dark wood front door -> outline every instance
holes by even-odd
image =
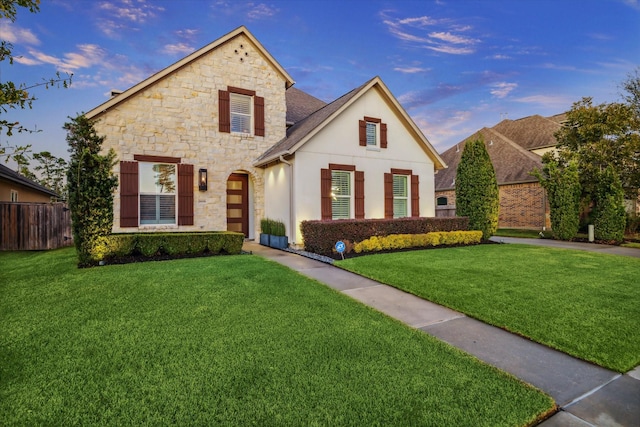
[[[242,232],[247,238],[249,233],[248,208],[248,175],[234,173],[229,176],[227,183],[227,230],[230,231]]]

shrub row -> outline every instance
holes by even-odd
[[[153,257],[160,255],[167,255],[218,254],[240,254],[245,236],[241,233],[222,231],[224,232],[197,232],[159,233],[133,233],[113,234],[100,238],[95,244],[94,251],[94,263],[104,260],[133,256]]]
[[[462,245],[477,244],[481,242],[483,235],[483,231],[445,231],[441,232],[433,232],[422,234],[398,234],[379,237],[375,236],[353,245],[353,249],[355,253],[368,252],[372,252],[384,250],[389,250],[424,247],[444,245]]]
[[[468,224],[468,218],[464,217],[440,218],[429,218],[422,217],[418,218],[341,220],[303,221],[300,227],[306,251],[326,255],[330,255],[336,242],[341,241],[360,242],[373,236],[386,236],[394,234],[424,234],[437,231],[450,231],[467,230]]]

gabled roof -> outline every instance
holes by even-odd
[[[287,136],[260,156],[254,163],[255,167],[265,166],[283,156],[289,156],[302,146],[365,93],[375,87],[379,88],[384,98],[391,104],[402,119],[412,131],[434,163],[435,170],[442,169],[448,167],[421,131],[406,112],[379,77],[375,77],[359,87],[349,92],[303,119],[287,130]]]
[[[493,128],[486,127],[442,153],[442,158],[449,164],[449,168],[439,172],[435,177],[435,190],[439,191],[455,189],[455,180],[458,167],[466,141],[477,139],[480,134],[483,138],[494,168],[498,185],[532,182],[539,181],[529,173],[536,168],[542,169],[541,157],[525,149],[515,142],[498,132]]]
[[[61,196],[49,189],[29,179],[5,166],[0,164],[0,179],[4,179],[46,194],[50,196],[57,198]]]
[[[287,108],[286,119],[287,125],[292,125],[302,120],[321,108],[327,105],[327,103],[305,92],[294,87],[289,87],[286,92],[286,104]]]
[[[267,60],[284,78],[286,87],[290,87],[295,83],[293,79],[262,45],[249,31],[245,26],[241,26],[236,29],[160,71],[100,105],[91,110],[84,115],[88,118],[91,119],[106,111],[124,101],[128,98],[152,85],[158,81],[187,65],[205,55],[238,36],[243,35],[250,39],[250,40]]]
[[[555,146],[557,142],[554,134],[562,127],[561,123],[563,114],[546,118],[539,115],[535,115],[515,120],[505,119],[492,128],[518,144],[528,150],[551,147]]]

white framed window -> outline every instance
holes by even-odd
[[[176,224],[176,205],[177,201],[176,192],[177,183],[176,164],[171,164],[139,162],[139,200],[140,224]]]
[[[351,218],[352,204],[352,173],[348,171],[336,170],[331,170],[332,180],[331,184],[332,212],[332,219],[347,219]]]
[[[378,141],[379,141],[378,123],[366,122],[366,144],[368,148],[378,147],[379,145]]]
[[[408,181],[408,175],[397,175],[393,174],[393,214],[394,218],[400,218],[407,217],[409,212]]]
[[[233,93],[229,93],[230,108],[231,132],[250,134],[253,127],[253,119],[252,115],[253,107],[253,97],[251,96]]]
[[[13,202],[18,202],[18,191],[16,190],[10,190],[10,201]]]

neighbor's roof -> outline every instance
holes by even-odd
[[[60,195],[49,189],[29,179],[5,166],[0,164],[0,178],[19,184],[49,195],[53,197],[60,197]]]
[[[176,71],[205,55],[222,45],[240,35],[246,36],[258,49],[267,60],[284,78],[286,87],[290,87],[295,83],[293,79],[275,59],[249,31],[245,26],[241,26],[218,39],[169,66],[100,105],[85,114],[87,118],[92,119],[104,112],[124,101],[133,95],[143,90]]]
[[[343,111],[369,90],[375,87],[379,88],[382,94],[388,102],[392,104],[416,137],[422,144],[429,156],[433,160],[435,169],[439,170],[448,167],[421,131],[384,84],[379,77],[375,77],[367,82],[314,112],[288,129],[287,136],[269,149],[254,162],[254,166],[264,166],[278,159],[282,156],[290,156],[327,125]]]
[[[532,182],[538,182],[536,178],[529,173],[533,170],[542,167],[541,157],[525,149],[493,128],[484,128],[441,154],[442,158],[450,167],[435,175],[435,191],[441,191],[455,189],[455,180],[458,167],[466,141],[477,139],[480,134],[483,138],[494,168],[498,185]]]
[[[503,120],[492,128],[521,146],[528,150],[551,147],[555,146],[557,142],[554,135],[562,126],[562,122],[564,119],[565,114],[562,114],[546,118],[539,115],[534,115],[515,120]]]

